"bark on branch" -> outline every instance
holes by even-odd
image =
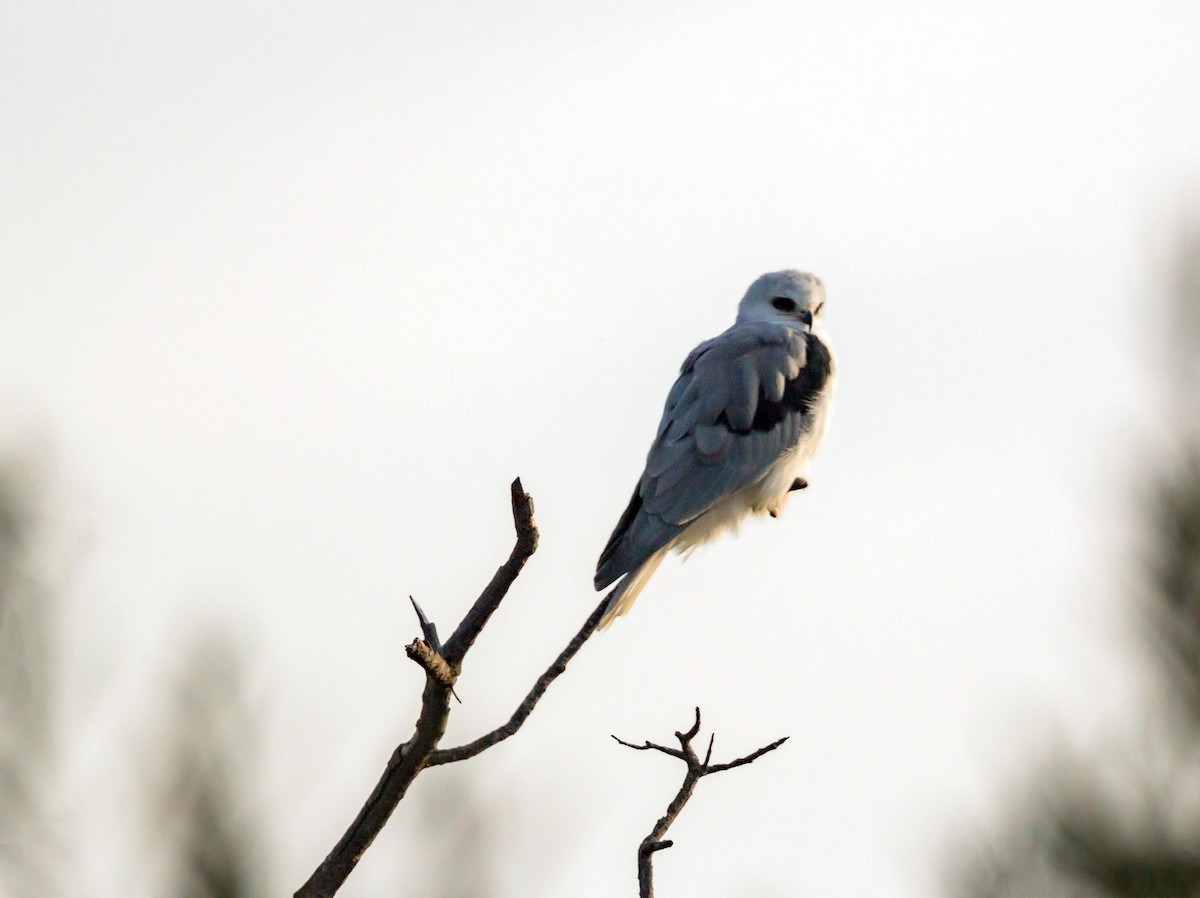
[[[511,486],[512,508],[517,540],[507,561],[501,566],[444,645],[439,645],[436,628],[413,601],[424,637],[407,646],[406,652],[426,673],[420,714],[412,737],[394,750],[376,787],[345,834],[304,885],[295,894],[295,898],[332,898],[381,830],[417,775],[426,767],[469,758],[516,733],[543,694],[595,630],[608,599],[603,600],[578,633],[543,674],[506,724],[466,745],[439,752],[436,747],[445,732],[453,689],[466,655],[538,545],[538,532],[533,519],[533,502],[517,478]]]
[[[688,731],[675,733],[681,749],[656,744],[646,741],[640,745],[630,743],[613,736],[619,744],[640,751],[654,750],[684,761],[688,768],[683,783],[665,813],[639,845],[638,855],[639,898],[653,898],[653,879],[652,856],[659,851],[673,846],[673,841],[664,839],[665,834],[693,793],[699,780],[704,776],[748,764],[783,744],[788,738],[782,738],[745,756],[726,763],[712,764],[711,759],[715,734],[711,735],[703,761],[692,748],[692,742],[699,732],[701,721],[700,709],[696,707],[694,724]]]

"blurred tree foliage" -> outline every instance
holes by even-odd
[[[435,788],[422,790],[419,810],[414,816],[419,822],[408,845],[404,865],[409,872],[404,877],[405,882],[436,883],[438,898],[492,898],[502,893],[499,877],[500,814],[483,791],[477,778],[466,765],[452,765],[464,769],[448,771]],[[401,889],[397,894],[408,895],[409,890]]]
[[[50,595],[36,569],[35,552],[42,527],[40,501],[42,493],[42,472],[30,456],[18,455],[0,461],[0,895],[41,896],[56,894],[49,861],[48,792],[53,771],[53,742],[51,728],[52,656]]]
[[[71,853],[56,831],[60,824],[74,829],[69,796],[51,811],[52,798],[63,770],[54,728],[58,677],[63,672],[55,648],[58,605],[57,589],[42,560],[49,529],[46,515],[47,479],[40,453],[19,452],[0,457],[0,898],[46,898],[71,892]],[[243,671],[231,640],[218,634],[197,639],[169,698],[170,713],[151,735],[159,777],[147,778],[147,807],[160,809],[153,828],[151,856],[170,870],[171,893],[183,898],[248,898],[263,867],[255,853],[259,846],[244,810],[242,772],[252,730],[243,699]],[[88,894],[104,893],[105,884],[89,883]]]
[[[271,857],[256,778],[262,760],[256,755],[259,721],[248,695],[250,656],[232,632],[214,628],[183,639],[175,671],[163,677],[158,699],[138,709],[134,727],[144,726],[137,785],[131,797],[146,825],[145,856],[128,860],[127,882],[88,882],[86,894],[124,894],[130,883],[156,882],[155,893],[182,898],[246,898],[273,893],[268,884]],[[58,742],[68,750],[71,740],[54,738],[58,678],[75,672],[56,651],[58,584],[44,573],[45,544],[50,536],[44,452],[0,453],[0,898],[47,898],[74,893],[71,849],[59,830],[79,832],[70,794],[51,804],[63,772]],[[423,822],[404,849],[404,866],[415,867],[448,898],[472,898],[499,894],[495,861],[498,816],[493,808],[483,809],[468,779],[460,776],[427,797]],[[111,829],[80,836],[114,848],[122,842]],[[136,748],[114,746],[114,751],[139,753]]]
[[[954,865],[950,893],[969,898],[1200,898],[1200,227],[1181,242],[1173,274],[1169,353],[1170,411],[1175,433],[1152,471],[1139,472],[1147,487],[1142,501],[1145,526],[1143,577],[1137,608],[1143,622],[1157,689],[1136,732],[1126,733],[1126,741],[1136,747],[1119,758],[1106,753],[1090,757],[1067,753],[1039,764],[1025,798],[984,845]]]
[[[151,850],[156,856],[170,858],[171,893],[179,898],[247,898],[268,892],[262,885],[264,845],[250,786],[256,728],[246,697],[245,656],[232,636],[220,631],[202,633],[184,654],[184,664],[170,692],[167,719],[152,736],[160,769],[147,804],[158,809]]]

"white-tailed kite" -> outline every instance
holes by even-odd
[[[671,391],[642,476],[598,563],[594,586],[600,591],[624,576],[612,595],[600,625],[602,629],[627,612],[668,551],[690,551],[755,513],[779,514],[791,491],[805,487],[809,463],[825,433],[831,409],[835,374],[834,359],[821,322],[826,299],[823,283],[812,274],[787,270],[763,275],[751,285],[739,305],[735,324],[719,336],[700,344],[689,354]]]

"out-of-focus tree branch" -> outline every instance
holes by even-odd
[[[640,751],[654,750],[684,761],[687,767],[683,783],[663,815],[640,844],[637,855],[639,898],[653,898],[653,874],[652,857],[657,852],[673,846],[673,841],[663,839],[667,831],[692,795],[700,779],[707,775],[728,770],[751,763],[763,755],[776,749],[788,740],[784,737],[747,755],[726,763],[712,764],[711,759],[715,734],[711,735],[703,761],[691,746],[701,727],[701,713],[697,706],[693,725],[688,731],[675,733],[681,749],[677,749],[645,741],[641,746],[613,737],[619,744]]]

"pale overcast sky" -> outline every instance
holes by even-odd
[[[1137,692],[1123,629],[1123,527],[1154,416],[1163,239],[1200,184],[1200,8],[1193,2],[991,3],[20,3],[0,3],[0,435],[49,447],[66,538],[69,778],[62,806],[85,811],[64,840],[93,895],[155,895],[134,843],[110,851],[112,834],[136,818],[138,764],[128,740],[182,638],[208,620],[227,620],[251,645],[265,770],[254,795],[272,828],[271,888],[290,895],[339,837],[413,720],[421,679],[401,649],[415,634],[410,593],[448,630],[511,547],[507,483],[519,474],[536,500],[543,545],[466,665],[448,739],[455,742],[499,723],[591,609],[594,561],[630,495],[675,371],[690,347],[727,327],[748,282],[767,269],[805,267],[825,280],[840,376],[833,426],[805,492],[782,515],[661,569],[630,615],[591,643],[518,738],[457,771],[435,771],[418,781],[418,798],[461,776],[501,820],[502,875],[492,895],[632,895],[635,848],[676,790],[682,772],[668,760],[621,750],[607,736],[669,740],[699,703],[721,759],[789,734],[787,746],[754,766],[704,782],[657,862],[661,894],[705,898],[879,898],[933,894],[948,840],[982,820],[1052,726],[1083,742],[1109,725]],[[398,894],[421,861],[404,855],[422,805],[406,803],[341,893],[348,898]]]

